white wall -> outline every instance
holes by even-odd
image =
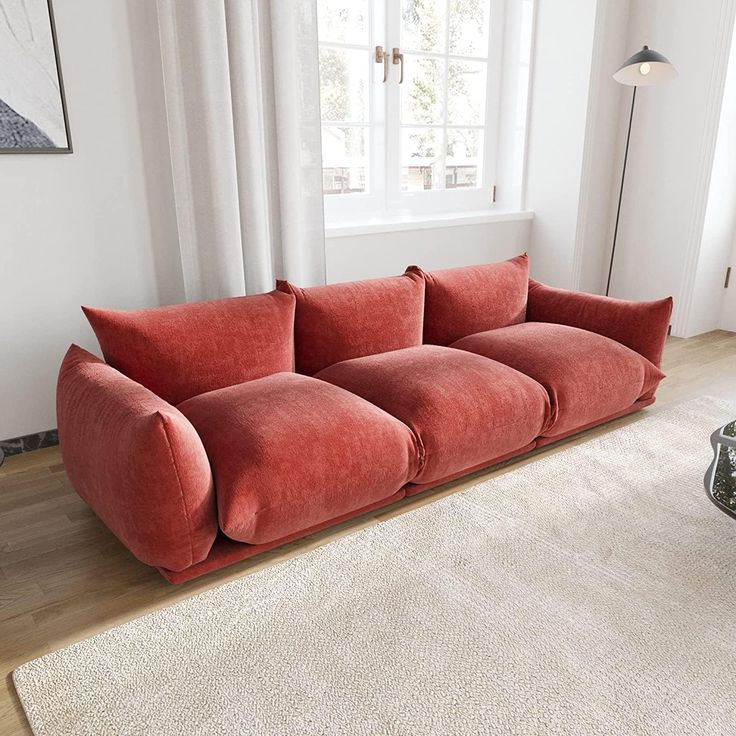
[[[626,57],[647,44],[666,55],[679,70],[679,78],[664,85],[638,89],[611,294],[630,299],[650,299],[674,295],[673,334],[691,335],[688,319],[699,257],[724,78],[733,22],[734,0],[694,3],[688,0],[631,0]],[[627,116],[621,113],[618,147],[623,150]],[[721,289],[720,278],[704,284],[706,289]],[[624,111],[631,98],[626,94],[620,103]],[[607,253],[600,263],[607,270]]]
[[[531,219],[468,225],[328,238],[327,243],[327,274],[329,283],[377,277],[402,273],[408,265],[417,265],[428,270],[499,261],[525,252],[528,248]]]
[[[736,332],[736,240],[735,238],[728,265],[731,267],[730,287],[725,290],[719,321],[719,327],[722,329]]]
[[[594,43],[597,0],[538,0],[533,62],[525,208],[536,212],[530,235],[530,253],[532,273],[534,277],[556,286],[571,287],[581,187],[589,89]]]
[[[587,114],[585,145],[572,280],[572,288],[594,293],[605,293],[605,282],[602,278],[608,267],[608,252],[613,235],[613,229],[625,143],[619,136],[628,119],[631,89],[623,87],[612,78],[612,74],[628,56],[627,40],[630,0],[598,0]]]
[[[702,237],[699,250],[685,332],[694,335],[712,330],[720,325],[725,293],[724,286],[726,269],[730,262],[736,224],[736,44],[732,43],[730,51],[711,174]]]
[[[156,58],[149,41],[156,32],[154,4],[144,0],[65,0],[54,5],[74,150],[72,155],[26,154],[0,156],[0,309],[4,319],[0,341],[0,440],[55,427],[54,397],[56,374],[63,354],[71,341],[96,350],[96,343],[79,308],[80,304],[139,308],[176,298],[175,228],[170,218],[163,121],[155,75],[144,69],[147,62]]]

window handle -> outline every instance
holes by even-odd
[[[375,46],[375,63],[383,63],[383,83],[386,83],[388,76],[388,69],[389,57],[387,52],[384,52],[383,46]]]
[[[400,52],[400,48],[394,47],[392,50],[392,63],[395,65],[400,63],[400,75],[399,84],[403,84],[404,74],[404,54]]]

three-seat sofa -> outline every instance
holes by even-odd
[[[171,582],[183,581],[636,410],[651,403],[663,374],[659,369],[672,306],[672,299],[635,303],[552,288],[529,280],[526,254],[502,263],[427,272],[412,266],[401,276],[301,289],[285,281],[266,294],[135,311],[84,310],[98,338],[106,362],[73,345],[61,365],[58,386],[58,426],[64,463],[73,487],[139,560],[155,567]]]

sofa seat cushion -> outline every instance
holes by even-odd
[[[551,419],[541,435],[547,437],[561,435],[612,415],[632,405],[635,401],[653,390],[665,375],[647,359],[630,349],[606,337],[574,327],[549,323],[528,322],[466,337],[453,343],[454,347],[487,357],[505,364],[533,378],[545,387],[551,400]]]
[[[422,463],[414,483],[434,482],[528,445],[541,431],[547,420],[549,405],[547,394],[538,383],[517,371],[497,362],[446,347],[425,345],[347,361],[331,366],[317,374],[321,379],[340,386],[366,399],[402,421],[411,428],[420,444]]]
[[[281,373],[193,397],[178,406],[199,433],[213,468],[220,527],[229,538],[258,545],[276,540],[391,497],[417,473],[419,453],[410,430],[399,421],[364,400],[328,383],[291,373]]]

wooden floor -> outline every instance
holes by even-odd
[[[536,455],[547,454],[639,419],[680,400],[705,395],[736,398],[736,333],[716,332],[689,339],[669,338],[663,367],[668,376],[659,390],[657,403],[650,408],[508,464],[499,469],[474,474],[473,478],[452,484],[318,534],[180,586],[169,586],[156,571],[137,562],[78,498],[67,481],[57,447],[8,458],[0,470],[0,671],[4,678],[0,691],[0,735],[31,734],[13,687],[10,672],[21,663],[237,577],[241,577],[360,528],[404,512],[535,459]]]

